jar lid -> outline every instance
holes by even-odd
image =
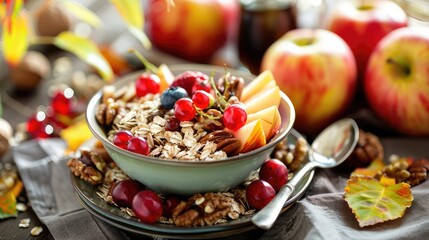
[[[240,3],[243,8],[247,10],[268,10],[283,9],[290,6],[295,3],[296,0],[240,0]]]

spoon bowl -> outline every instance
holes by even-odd
[[[278,216],[284,204],[292,194],[295,188],[306,175],[316,167],[323,168],[331,168],[337,166],[347,159],[356,146],[358,140],[359,130],[356,122],[352,119],[347,118],[338,121],[332,124],[320,133],[312,143],[309,153],[309,162],[304,165],[287,184],[283,186],[272,200],[252,218],[252,222],[259,227],[267,230],[271,228]]]

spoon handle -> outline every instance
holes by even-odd
[[[302,169],[298,171],[294,177],[290,181],[290,182],[283,186],[273,199],[263,208],[256,214],[251,219],[254,224],[259,227],[266,230],[270,229],[276,220],[281,210],[286,202],[292,194],[294,192],[295,188],[300,182],[303,178],[307,174],[314,169],[315,165],[311,162],[308,162]]]

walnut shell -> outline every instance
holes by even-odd
[[[375,159],[379,159],[383,160],[384,156],[384,149],[378,137],[368,132],[366,132],[360,129],[359,132],[359,136],[357,144],[354,150],[348,158],[342,165],[348,169],[352,169],[366,167]]]
[[[45,56],[38,52],[32,51],[28,51],[20,63],[15,67],[11,69],[10,76],[14,86],[18,90],[29,91],[34,89],[40,84],[41,80],[49,76],[51,69],[50,64],[48,60]]]

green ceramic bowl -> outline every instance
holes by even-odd
[[[206,162],[191,162],[174,160],[168,160],[136,154],[122,149],[116,146],[108,140],[105,133],[95,119],[95,111],[100,102],[102,95],[101,91],[94,95],[87,106],[86,115],[87,122],[90,129],[96,138],[100,140],[115,163],[130,177],[139,181],[143,184],[157,192],[169,194],[190,195],[195,193],[214,192],[222,192],[237,186],[245,180],[253,170],[258,169],[269,156],[277,143],[287,136],[292,128],[295,118],[295,113],[294,108],[290,100],[286,95],[282,93],[282,99],[279,108],[282,119],[281,128],[274,138],[265,146],[247,153],[221,160]],[[191,64],[193,65],[173,65],[169,67],[173,74],[177,75],[187,70],[200,71],[208,75],[214,72],[216,79],[224,74],[225,70],[223,67]],[[118,88],[124,86],[134,81],[141,72],[136,72],[122,78],[113,84]],[[255,77],[242,71],[228,70],[234,75],[243,77],[247,83]]]

